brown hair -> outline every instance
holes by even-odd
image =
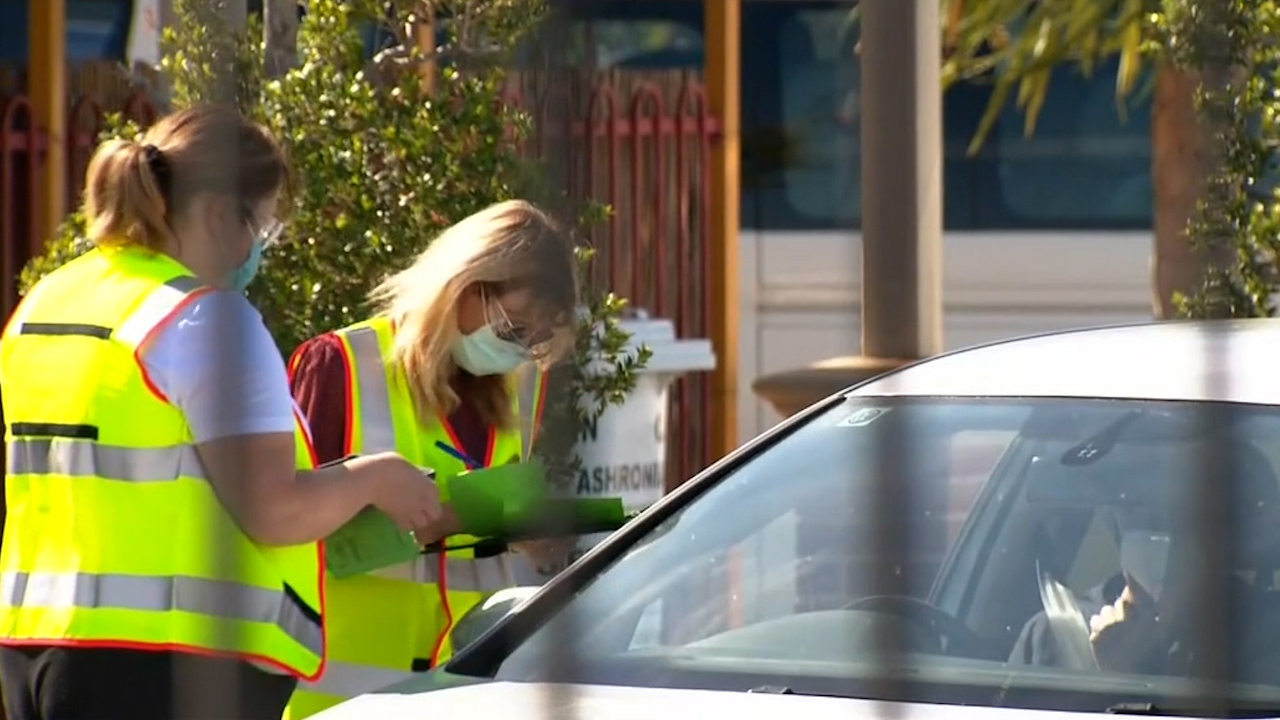
[[[412,265],[388,278],[370,294],[379,315],[392,318],[398,323],[390,361],[403,368],[420,418],[430,421],[437,412],[447,414],[455,409],[460,401],[449,382],[454,366],[451,356],[452,343],[458,335],[457,303],[467,289],[476,286],[495,295],[527,289],[533,295],[540,321],[560,330],[571,329],[578,292],[577,266],[570,234],[547,214],[527,201],[513,200],[497,203],[454,224],[428,245]],[[469,401],[488,424],[503,429],[513,427],[512,405],[506,376],[469,377],[466,392]],[[560,332],[541,362],[552,363],[571,347],[571,333]]]
[[[244,208],[252,208],[281,190],[288,192],[290,183],[288,166],[280,146],[265,128],[253,123],[234,109],[216,106],[198,106],[168,115],[155,124],[137,141],[114,139],[105,142],[97,148],[87,169],[84,207],[88,228],[88,239],[96,245],[137,244],[160,252],[169,244],[172,234],[171,218],[182,212],[196,195],[208,192],[234,197]]]

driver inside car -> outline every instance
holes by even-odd
[[[1179,506],[1156,496],[1192,499],[1193,488],[1156,487],[1153,478],[1137,483],[1148,487],[1125,488],[1125,502],[1107,509],[1119,551],[1119,572],[1077,600],[1088,627],[1088,639],[1101,671],[1186,677],[1194,672],[1195,658],[1192,649],[1204,615],[1195,607],[1198,580],[1190,543],[1197,542],[1188,518],[1191,505],[1185,501]],[[1252,445],[1238,448],[1239,483],[1236,499],[1231,505],[1235,563],[1214,575],[1214,582],[1229,583],[1226,596],[1236,625],[1229,650],[1234,658],[1232,673],[1234,681],[1280,683],[1280,609],[1275,592],[1270,590],[1274,568],[1272,560],[1280,534],[1276,513],[1280,506],[1280,484],[1265,457]],[[1046,612],[1039,612],[1026,623],[1011,652],[1010,663],[1069,667]],[[1247,583],[1236,570],[1253,571],[1255,579]]]

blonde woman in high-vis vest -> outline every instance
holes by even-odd
[[[0,554],[0,681],[8,720],[160,720],[172,718],[279,719],[298,680],[319,678],[324,661],[325,637],[320,540],[371,503],[408,528],[439,524],[443,514],[435,489],[416,467],[390,451],[317,470],[306,428],[290,397],[284,363],[260,317],[241,292],[256,271],[263,247],[280,233],[276,206],[289,176],[281,150],[267,132],[230,110],[198,107],[165,117],[136,142],[115,139],[98,148],[88,168],[84,210],[92,249],[39,281],[11,316],[0,339],[0,387],[5,425],[7,514]]]
[[[508,201],[489,207],[455,224],[434,240],[410,267],[390,277],[372,293],[377,311],[374,318],[303,343],[289,363],[294,394],[312,426],[320,461],[393,449],[444,479],[467,468],[444,445],[488,467],[527,457],[543,407],[543,370],[568,348],[577,292],[572,243],[566,232],[539,209],[524,201]],[[507,554],[500,547],[487,553],[469,548],[422,556],[416,562],[352,579],[326,581],[331,658],[319,681],[301,683],[288,709],[289,720],[306,717],[349,697],[385,686],[432,668],[450,655],[449,632],[456,621],[491,592],[513,584]],[[472,546],[477,539],[457,534],[452,526],[445,546]],[[418,531],[417,540],[425,544],[441,540],[441,533]],[[538,556],[539,544],[516,547]]]

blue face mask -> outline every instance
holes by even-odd
[[[245,261],[231,271],[227,280],[227,288],[239,292],[244,292],[260,268],[264,247],[264,243],[256,236],[252,242],[249,254]]]
[[[455,340],[451,349],[452,357],[458,366],[476,376],[506,374],[512,372],[525,362],[531,359],[531,353],[520,344],[500,338],[496,335],[491,325],[487,324],[471,334],[461,336]]]

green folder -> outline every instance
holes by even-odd
[[[622,498],[562,498],[550,499],[531,509],[527,516],[507,518],[503,536],[509,540],[535,539],[571,535],[586,535],[616,531],[630,519],[624,509]]]
[[[462,532],[482,537],[501,537],[507,514],[519,515],[546,497],[545,469],[537,462],[509,464],[466,472],[441,484],[441,501],[451,505],[461,521]],[[346,578],[414,560],[423,551],[409,532],[400,530],[386,514],[369,506],[325,539],[325,566],[335,578]]]
[[[621,498],[553,498],[548,488],[544,467],[537,459],[460,473],[440,483],[441,501],[449,504],[459,519],[461,533],[478,537],[511,540],[613,531],[626,521]],[[327,570],[336,578],[346,578],[413,560],[423,551],[409,532],[401,531],[386,514],[368,506],[325,540],[325,562]]]
[[[511,539],[614,531],[626,521],[621,498],[553,498],[547,486],[544,466],[535,460],[464,472],[445,481],[445,494],[459,519],[463,533],[479,537]]]
[[[459,520],[462,533],[480,537],[501,537],[510,520],[524,517],[549,498],[545,469],[541,462],[532,460],[473,470],[449,477],[443,484],[442,499],[450,503]]]
[[[410,533],[402,530],[383,512],[373,507],[367,507],[324,540],[324,555],[326,568],[334,577],[344,578],[388,567],[413,560],[420,554],[421,549]]]

